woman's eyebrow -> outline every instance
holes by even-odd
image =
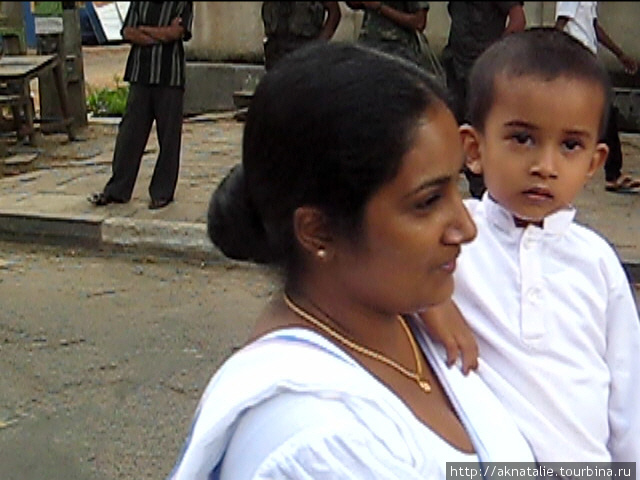
[[[430,179],[426,180],[413,189],[407,193],[404,197],[410,197],[414,195],[423,190],[434,187],[439,186],[446,184],[451,181],[452,175],[443,175]]]

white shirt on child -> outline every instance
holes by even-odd
[[[544,462],[575,462],[640,461],[640,324],[630,285],[618,258],[607,242],[594,232],[573,222],[575,209],[566,209],[545,218],[543,228],[530,225],[523,229],[515,226],[512,214],[495,202],[486,193],[482,200],[469,199],[464,202],[477,225],[478,233],[476,240],[464,246],[456,270],[454,300],[475,333],[479,345],[480,361],[478,372],[515,418],[519,427],[531,445],[537,460]]]
[[[569,20],[563,30],[577,39],[581,42],[595,54],[597,54],[597,48],[598,42],[594,22],[597,17],[597,2],[556,2],[556,20],[561,16],[568,17]]]

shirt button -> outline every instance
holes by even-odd
[[[536,303],[539,301],[540,297],[540,290],[536,287],[529,289],[527,296],[528,300],[532,303]]]

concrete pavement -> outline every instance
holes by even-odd
[[[187,120],[184,126],[181,168],[175,201],[164,209],[152,211],[146,207],[149,199],[147,190],[157,151],[155,133],[151,135],[131,202],[122,205],[112,204],[105,207],[94,207],[85,199],[90,193],[101,190],[110,175],[110,165],[117,126],[115,121],[106,127],[106,139],[62,144],[50,151],[48,159],[25,173],[0,177],[0,234],[2,238],[23,241],[59,242],[95,247],[191,256],[216,261],[227,261],[206,237],[206,214],[209,198],[216,185],[233,165],[240,161],[240,149],[243,124],[234,121],[231,114],[209,114]],[[599,171],[580,195],[576,203],[579,211],[578,220],[599,232],[611,242],[634,281],[640,281],[640,194],[617,194],[605,192],[603,172]],[[625,170],[640,177],[640,134],[622,134],[625,157]],[[466,183],[461,176],[460,188],[466,192]]]
[[[240,161],[240,147],[242,124],[234,121],[231,114],[211,114],[190,119],[184,123],[181,168],[175,201],[164,209],[152,211],[147,208],[149,197],[147,191],[157,153],[157,139],[153,130],[149,140],[132,198],[128,204],[113,204],[103,207],[95,207],[87,201],[88,194],[102,190],[111,173],[111,161],[118,122],[101,122],[101,138],[60,145],[46,152],[47,159],[38,163],[25,173],[0,177],[0,237],[7,239],[72,244],[91,247],[194,256],[221,260],[222,256],[206,237],[206,212],[211,192],[232,166]],[[38,151],[22,147],[23,151]]]

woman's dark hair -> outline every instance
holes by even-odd
[[[539,27],[507,35],[489,47],[475,62],[469,77],[468,96],[468,117],[471,124],[480,131],[484,130],[486,119],[495,101],[495,79],[502,75],[517,81],[518,77],[531,76],[550,81],[562,77],[581,80],[599,85],[602,89],[605,101],[600,126],[600,135],[606,126],[612,93],[609,75],[605,69],[590,50],[569,34],[551,27]]]
[[[264,76],[256,89],[249,108],[244,131],[242,165],[214,192],[209,209],[209,234],[214,243],[230,258],[273,263],[293,268],[300,257],[293,230],[293,212],[300,206],[313,206],[322,210],[336,233],[358,241],[360,237],[365,204],[378,189],[397,174],[402,157],[411,147],[419,120],[432,105],[446,103],[446,94],[429,75],[410,63],[354,44],[317,42],[291,53]]]

